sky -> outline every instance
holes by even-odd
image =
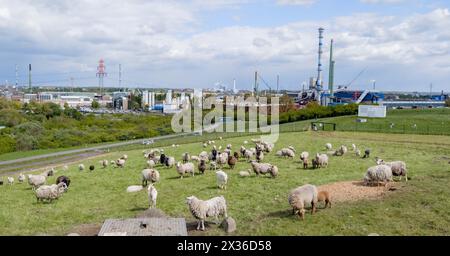
[[[80,1],[60,0],[24,0],[18,1],[0,0],[0,84],[16,82],[15,67],[18,66],[19,84],[28,84],[27,65],[32,63],[33,85],[82,86],[98,86],[96,72],[99,59],[104,59],[107,73],[104,84],[109,87],[119,86],[119,64],[122,65],[122,87],[195,88],[210,88],[219,83],[232,87],[234,78],[238,89],[251,89],[256,70],[270,87],[276,88],[276,76],[280,75],[280,89],[297,90],[313,76],[317,76],[318,27],[324,27],[323,81],[328,85],[329,41],[334,38],[335,85],[348,85],[354,89],[370,89],[375,80],[377,89],[394,91],[428,91],[433,83],[433,91],[450,90],[450,0],[214,0],[156,1],[134,0],[123,1],[113,0]]]

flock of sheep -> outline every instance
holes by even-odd
[[[266,174],[275,179],[279,174],[279,169],[276,165],[263,162],[264,156],[272,152],[276,145],[257,139],[252,139],[253,147],[248,147],[249,142],[245,141],[238,151],[232,151],[233,146],[229,144],[222,150],[221,146],[217,147],[215,141],[208,141],[202,144],[204,148],[211,147],[210,152],[203,151],[197,155],[192,155],[187,152],[181,155],[181,161],[176,162],[175,157],[166,155],[163,149],[153,149],[143,152],[146,162],[147,168],[142,171],[142,186],[129,186],[126,192],[137,192],[147,187],[149,206],[155,208],[158,192],[154,184],[160,182],[160,173],[156,170],[156,166],[171,168],[175,167],[177,173],[182,180],[187,174],[194,177],[197,169],[200,174],[204,174],[208,169],[215,171],[218,189],[226,189],[228,181],[228,174],[221,169],[226,165],[232,170],[241,159],[247,162],[251,168],[245,171],[240,171],[238,176],[245,177],[251,176],[252,170],[257,176]],[[288,202],[294,213],[304,220],[306,206],[311,205],[311,213],[314,214],[318,202],[325,202],[325,208],[330,207],[332,195],[327,191],[318,191],[317,187],[309,183],[292,190],[288,196]],[[56,171],[52,169],[39,175],[28,175],[28,182],[32,187],[38,201],[52,201],[59,198],[67,191],[71,180],[65,176],[59,176],[54,185],[45,185],[47,178],[54,175]],[[207,217],[216,217],[223,216],[227,219],[227,203],[223,196],[215,197],[208,200],[202,200],[194,196],[190,196],[185,199],[189,209],[198,222],[197,229],[205,230],[204,222]],[[407,172],[406,165],[403,161],[387,162],[376,157],[376,165],[367,169],[364,179],[364,185],[377,185],[393,181],[393,176],[405,177],[407,181]],[[328,143],[325,146],[327,153],[318,153],[311,158],[309,152],[302,152],[299,157],[304,169],[311,167],[315,169],[328,167],[330,159],[329,155],[336,156],[343,156],[349,153],[348,148],[344,145],[333,151],[332,144]],[[111,164],[118,168],[124,168],[129,156],[125,155],[115,161],[101,160],[100,165],[104,168]],[[295,159],[296,149],[291,145],[276,152],[275,155],[281,158]],[[370,150],[366,149],[363,156],[357,146],[352,143],[352,150],[356,156],[366,158],[370,157]],[[25,182],[25,175],[21,173],[18,178],[19,183]],[[14,182],[14,177],[8,177],[8,182],[11,186]],[[77,167],[81,171],[85,170],[85,166],[81,164]],[[88,168],[92,171],[96,168],[92,165]],[[62,170],[68,170],[67,165]],[[0,185],[4,185],[2,179]]]

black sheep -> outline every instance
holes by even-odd
[[[369,158],[370,156],[370,149],[366,149],[365,152],[365,154],[363,158]]]
[[[212,159],[210,160],[215,161],[216,161],[218,152],[216,151],[218,150],[214,149],[211,151],[212,155]]]
[[[165,154],[164,153],[160,155],[160,162],[162,165],[166,164],[166,160],[167,158]]]
[[[89,171],[93,171],[95,168],[95,166],[94,165],[90,165],[89,169],[91,170]]]
[[[62,182],[66,184],[67,187],[69,187],[71,181],[69,180],[71,179],[65,176],[59,176],[56,180],[56,184],[58,184]]]

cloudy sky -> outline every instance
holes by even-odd
[[[92,86],[98,84],[95,75],[97,63],[101,57],[105,60],[108,76],[105,80],[105,86],[118,86],[118,65],[122,64],[124,85],[133,86],[208,88],[219,82],[230,85],[235,77],[239,89],[250,89],[253,82],[254,71],[258,70],[268,85],[276,87],[276,74],[280,75],[280,89],[299,89],[304,81],[315,75],[317,63],[317,27],[325,27],[325,49],[323,61],[325,65],[325,84],[328,76],[329,40],[335,39],[336,84],[349,84],[363,69],[367,70],[352,84],[352,88],[371,88],[371,80],[376,80],[377,89],[390,90],[428,91],[431,82],[435,91],[442,90],[450,91],[450,4],[448,0],[229,0],[152,1],[138,0],[117,1],[113,0],[58,0],[24,0],[18,1],[0,0],[0,83],[15,83],[15,64],[19,66],[19,84],[27,83],[27,64],[31,62],[33,69],[33,80],[35,85],[69,85],[72,76],[75,85]]]

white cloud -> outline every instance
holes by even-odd
[[[276,0],[277,4],[282,5],[309,5],[313,4],[317,2],[317,0]]]
[[[359,0],[363,3],[374,4],[395,4],[405,2],[405,0]]]

